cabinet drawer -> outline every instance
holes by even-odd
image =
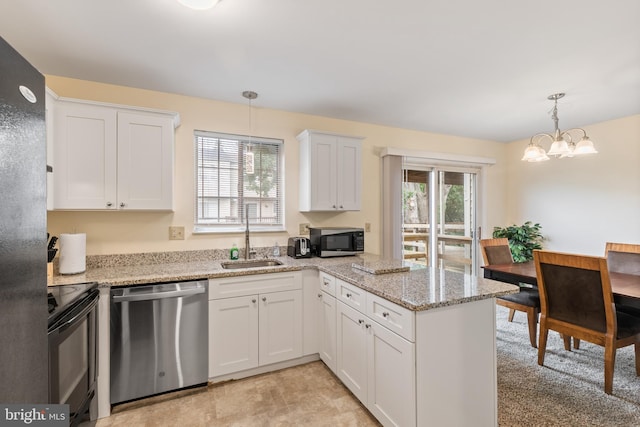
[[[281,273],[261,274],[230,277],[209,280],[209,299],[215,299],[226,298],[271,292],[285,291],[290,290],[302,289],[302,282],[300,272],[285,272]]]
[[[336,298],[353,308],[365,314],[366,291],[339,279],[336,279]]]
[[[415,314],[414,312],[373,294],[367,293],[366,300],[366,314],[372,319],[411,342],[415,342]]]
[[[325,292],[332,296],[335,296],[336,281],[335,277],[321,271],[319,274],[320,285],[320,289]]]

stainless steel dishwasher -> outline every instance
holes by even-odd
[[[111,380],[110,401],[114,404],[208,382],[208,313],[207,280],[196,281],[148,285],[123,288],[114,286],[111,291],[111,338]]]

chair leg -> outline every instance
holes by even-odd
[[[538,363],[541,367],[544,362],[548,332],[548,330],[546,327],[546,322],[544,318],[541,318],[540,327],[539,339],[538,350]]]
[[[538,312],[536,308],[531,308],[527,310],[528,323],[530,342],[532,347],[537,348],[536,338],[537,330],[537,324]]]
[[[615,343],[611,340],[607,339],[605,343],[605,361],[604,359],[605,367],[605,394],[612,394],[613,378],[615,362],[616,350]]]
[[[579,349],[580,345],[580,339],[574,337],[573,340],[574,344],[574,348],[577,349]]]
[[[515,313],[515,309],[509,309],[508,321],[511,322],[513,322],[514,317]]]
[[[564,347],[566,351],[571,351],[571,336],[566,334],[560,334],[562,338],[564,343]]]

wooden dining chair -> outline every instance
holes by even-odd
[[[617,243],[607,242],[605,248],[605,256],[607,260],[609,271],[635,275],[640,275],[640,244]]]
[[[607,260],[608,267],[610,272],[636,275],[640,276],[640,244],[619,243],[611,242],[607,242],[605,248],[605,256]],[[618,310],[635,316],[640,317],[640,307],[637,300],[623,299],[617,302],[616,306]],[[578,349],[579,342],[574,344]]]
[[[527,314],[528,327],[531,346],[537,348],[537,327],[538,317],[540,310],[540,300],[538,292],[536,289],[521,287],[520,292],[496,298],[496,303],[509,309],[509,321],[512,322],[514,317],[515,311],[521,311]],[[480,245],[485,265],[493,265],[510,264],[514,263],[512,255],[507,238],[480,239]]]
[[[563,335],[565,349],[570,351],[570,336],[605,347],[604,362],[604,392],[611,395],[612,391],[616,349],[630,345],[635,345],[635,362],[636,374],[640,376],[640,318],[618,311],[614,304],[606,258],[535,250],[534,258],[541,301],[540,334],[538,353],[538,364],[542,366],[544,362],[548,331],[553,330]]]

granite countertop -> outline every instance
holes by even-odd
[[[412,310],[418,311],[500,296],[518,292],[518,287],[505,283],[458,273],[426,267],[409,261],[385,260],[376,255],[366,254],[351,257],[294,259],[286,256],[268,259],[276,259],[283,264],[277,266],[234,269],[223,269],[221,263],[227,260],[204,255],[198,251],[191,251],[175,256],[167,257],[162,254],[146,254],[142,261],[130,262],[137,254],[118,256],[102,256],[99,263],[88,264],[86,272],[72,275],[55,275],[49,279],[49,286],[94,282],[107,286],[123,286],[153,283],[262,274],[310,269],[317,269]]]

